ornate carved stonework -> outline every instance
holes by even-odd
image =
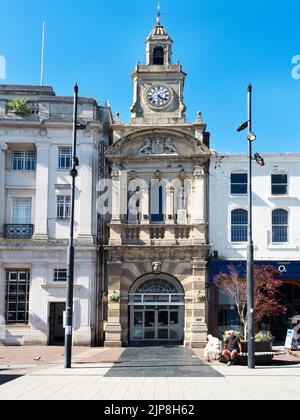
[[[205,175],[205,171],[203,169],[199,168],[195,168],[194,173],[194,178],[196,179],[203,178]]]
[[[117,181],[120,179],[120,171],[117,169],[113,169],[111,174],[112,180]]]
[[[8,147],[6,143],[0,143],[0,150],[3,152],[7,151]]]
[[[162,263],[158,261],[152,263],[153,274],[159,274],[161,273],[161,269]]]
[[[158,138],[152,139],[147,138],[144,142],[144,143],[139,152],[142,155],[153,155],[174,154],[172,155],[177,154],[177,149],[175,144],[172,144],[171,138],[169,137],[165,139],[162,139]]]

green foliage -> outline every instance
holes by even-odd
[[[267,343],[272,342],[274,341],[274,337],[272,335],[270,331],[260,331],[255,337],[255,342],[259,343]]]
[[[26,99],[14,99],[9,102],[8,105],[9,110],[17,115],[26,115],[31,113],[31,107],[29,101]]]
[[[114,291],[111,295],[110,294],[109,301],[112,303],[119,303],[120,299],[120,295],[118,293]]]
[[[206,296],[202,295],[200,291],[197,296],[196,301],[198,303],[206,303]]]
[[[274,341],[274,337],[272,335],[270,331],[264,331],[266,330],[258,332],[255,337],[255,342],[260,343],[267,343],[272,342]],[[241,331],[235,331],[235,335],[242,341],[245,341],[245,338]],[[228,332],[226,331],[223,336],[224,343],[226,341]]]

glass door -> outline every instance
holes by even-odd
[[[156,322],[157,317],[156,315],[156,311],[154,310],[145,310],[145,318],[144,335],[144,339],[147,340],[155,340],[156,338],[156,329],[157,331]]]
[[[141,309],[131,307],[131,328],[130,333],[131,341],[144,341],[148,342],[161,341],[182,341],[183,329],[182,320],[180,314],[181,309],[168,307],[158,308],[150,308],[145,307]]]
[[[176,310],[177,311],[171,310],[169,314],[170,316],[170,337],[169,335],[170,340],[180,340],[180,331],[179,316],[179,312],[180,311]]]
[[[164,341],[169,339],[169,325],[170,327],[169,320],[169,311],[167,310],[158,310],[158,317],[157,334],[157,338],[158,340],[162,340]]]
[[[135,310],[133,316],[133,326],[132,339],[138,341],[143,340],[144,338],[144,311],[140,310],[139,311]]]

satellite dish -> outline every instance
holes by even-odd
[[[0,147],[1,151],[5,152],[6,150],[7,152],[8,147],[9,146],[5,143],[0,143]]]

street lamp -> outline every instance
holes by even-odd
[[[257,139],[256,135],[252,130],[252,85],[249,83],[248,90],[248,121],[241,125],[236,131],[240,132],[248,128],[248,137],[247,135],[248,143],[248,178],[249,176],[248,185],[248,236],[247,259],[247,308],[248,330],[248,369],[255,369],[255,310],[254,295],[255,291],[254,276],[254,254],[253,231],[253,208],[252,185],[252,161],[254,160],[261,166],[265,165],[264,159],[257,153],[253,156],[252,151],[253,142]]]
[[[254,142],[256,139],[257,138],[255,133],[251,132],[250,134],[249,132],[248,139],[249,141]]]
[[[72,179],[71,196],[70,226],[69,242],[68,249],[67,287],[66,315],[65,338],[65,368],[70,370],[72,362],[72,351],[73,329],[73,309],[74,287],[74,259],[75,255],[74,238],[75,195],[76,191],[76,179],[78,175],[77,167],[79,166],[79,160],[77,156],[77,130],[82,130],[86,129],[86,125],[77,122],[78,96],[78,87],[76,83],[74,90],[73,120],[73,134],[72,157],[72,167],[70,173]]]

